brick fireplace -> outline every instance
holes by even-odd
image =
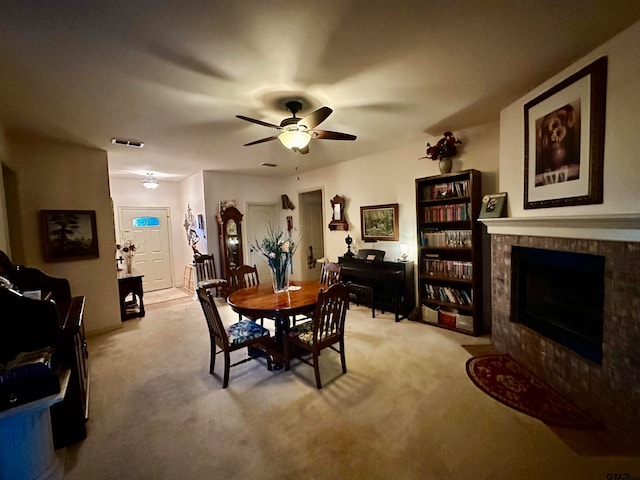
[[[640,217],[636,215],[621,215],[612,217],[588,217],[513,219],[493,219],[485,222],[491,235],[492,339],[497,348],[509,354],[528,367],[552,386],[611,427],[637,430],[640,426]],[[512,295],[512,249],[513,245],[567,252],[578,252],[605,257],[604,294],[604,316],[601,365],[591,361],[520,323],[515,323],[511,317]]]

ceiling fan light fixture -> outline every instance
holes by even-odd
[[[155,189],[158,187],[159,183],[158,181],[152,173],[147,173],[145,177],[141,182],[144,187],[148,189]]]
[[[305,131],[293,130],[285,130],[279,134],[278,138],[283,145],[287,148],[294,151],[302,149],[306,147],[309,143],[311,139],[311,135]]]

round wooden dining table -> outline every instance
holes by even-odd
[[[274,318],[276,327],[275,338],[276,343],[282,344],[282,335],[290,326],[290,317],[299,314],[312,312],[315,308],[320,288],[328,288],[323,284],[317,281],[296,281],[291,283],[288,291],[280,293],[274,293],[271,283],[258,285],[253,287],[242,288],[231,293],[227,299],[228,303],[235,312],[250,318]]]
[[[284,353],[283,336],[290,326],[290,317],[295,315],[312,312],[316,308],[319,290],[328,288],[323,284],[316,281],[298,281],[291,282],[289,291],[275,294],[271,283],[239,289],[230,294],[227,301],[234,311],[244,316],[255,319],[262,318],[270,318],[275,320],[275,336],[261,346],[266,354],[271,356],[273,360],[273,367],[278,370],[282,368],[285,360]]]

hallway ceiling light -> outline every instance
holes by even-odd
[[[147,173],[145,178],[141,181],[144,187],[148,189],[153,189],[157,188],[159,183],[152,173]]]

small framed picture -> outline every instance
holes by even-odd
[[[40,210],[42,244],[45,261],[51,262],[99,258],[95,211],[83,210]]]
[[[485,195],[482,200],[482,204],[479,218],[500,218],[506,216],[506,206],[507,192]]]

